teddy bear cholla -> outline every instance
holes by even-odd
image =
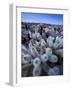
[[[21,63],[28,64],[29,64],[30,60],[34,67],[33,70],[33,76],[39,76],[41,73],[41,63],[45,63],[45,62],[49,61],[53,63],[57,62],[58,59],[56,55],[52,54],[52,49],[50,48],[46,48],[46,50],[45,54],[41,55],[36,58],[36,56],[37,56],[38,52],[35,52],[36,48],[35,50],[30,52],[30,54],[22,55],[25,57],[22,57],[23,59],[22,58],[23,62]],[[36,59],[32,59],[32,56],[35,57],[35,58]],[[35,56],[33,55],[35,54]]]
[[[47,41],[44,40],[38,32],[36,32],[32,34],[30,33],[31,38],[32,38],[29,43],[29,47],[27,50],[26,48],[23,44],[21,48],[22,49],[22,53],[21,56],[22,60],[22,64],[27,65],[25,64],[29,65],[29,63],[33,66],[32,75],[35,76],[40,76],[43,68],[47,74],[48,75],[58,75],[59,73],[59,67],[58,66],[54,66],[53,68],[48,66],[45,70],[45,68],[44,64],[49,61],[49,62],[54,63],[56,63],[58,61],[58,57],[54,54],[61,55],[59,56],[63,57],[63,48],[62,50],[63,44],[63,38],[58,36],[56,38],[52,36],[49,36],[47,39]],[[35,40],[37,39],[41,39],[39,41]],[[53,50],[54,48],[54,52]]]

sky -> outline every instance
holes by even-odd
[[[43,23],[50,24],[63,25],[63,14],[50,14],[46,13],[48,14],[44,13],[33,13],[21,12],[21,22],[25,22],[36,23]]]

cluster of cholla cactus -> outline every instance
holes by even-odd
[[[48,25],[42,24],[22,23],[22,32],[21,32],[22,34],[21,39],[22,37],[21,54],[21,65],[22,73],[22,77],[35,76],[47,76],[58,75],[62,75],[63,73],[63,27],[59,25]]]

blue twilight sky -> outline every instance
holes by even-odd
[[[63,25],[63,14],[50,14],[46,13],[48,14],[42,13],[33,13],[21,12],[21,22],[25,22],[38,23],[43,23],[52,24]]]

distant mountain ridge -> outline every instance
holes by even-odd
[[[62,26],[64,25],[52,24],[42,23],[38,23],[26,22],[21,22],[22,26],[24,24],[28,24],[33,25],[31,24],[36,25],[41,24],[51,26]]]

